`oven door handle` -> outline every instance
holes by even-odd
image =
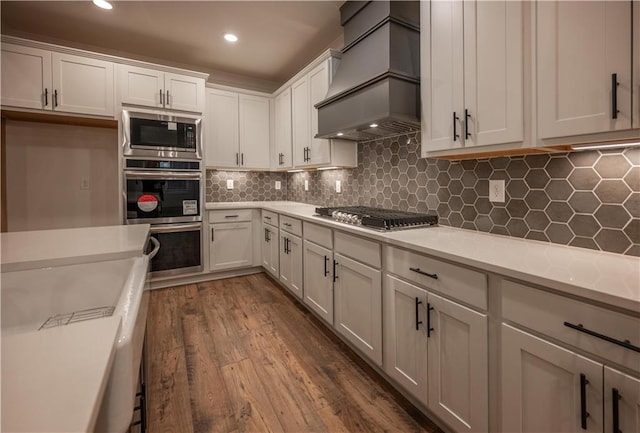
[[[196,230],[200,230],[202,227],[202,222],[186,224],[172,224],[157,226],[153,226],[149,229],[151,234],[162,233],[169,233],[189,231]]]
[[[149,179],[158,179],[162,180],[169,179],[190,179],[201,180],[202,176],[201,172],[195,173],[173,172],[157,172],[135,171],[125,171],[125,177],[128,179],[134,179],[138,178]]]
[[[151,242],[154,246],[153,250],[148,254],[145,254],[149,257],[148,258],[150,262],[157,254],[160,248],[160,243],[157,239],[153,237],[149,237],[149,242]]]

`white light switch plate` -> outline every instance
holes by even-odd
[[[309,182],[308,180],[304,180],[304,190],[307,191],[309,190]]]
[[[489,180],[489,198],[490,202],[494,202],[505,203],[505,180]]]
[[[228,179],[227,182],[227,188],[228,190],[232,190],[234,187],[234,183],[232,179]]]
[[[340,180],[336,180],[336,193],[341,193],[342,191],[341,185],[341,181]]]
[[[281,190],[281,181],[275,181],[275,189],[277,190]]]

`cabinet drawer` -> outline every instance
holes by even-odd
[[[304,222],[304,239],[305,239],[330,249],[333,249],[332,229],[310,223]]]
[[[559,295],[509,281],[503,280],[502,285],[503,298],[502,305],[504,319],[520,324],[528,328],[640,372],[640,353],[606,340],[607,337],[623,342],[626,340],[633,345],[640,348],[640,318],[630,316]],[[587,334],[583,331],[593,331],[602,337]],[[577,330],[568,325],[582,326]]]
[[[419,284],[432,290],[446,295],[483,310],[487,310],[487,278],[485,274],[415,253],[391,247],[387,247],[385,254],[385,261],[387,271]]]
[[[335,234],[335,252],[346,256],[376,268],[381,268],[381,248],[379,243],[354,236],[342,232],[336,231]]]
[[[262,220],[264,223],[272,225],[278,227],[278,214],[275,213],[270,211],[264,210],[262,210]]]
[[[300,220],[292,218],[282,215],[279,216],[280,223],[279,228],[295,235],[302,236],[302,223]]]
[[[212,223],[230,222],[251,221],[252,219],[252,209],[231,209],[229,210],[221,210],[209,211],[209,222]]]

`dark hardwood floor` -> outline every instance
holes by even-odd
[[[238,432],[441,432],[435,426],[334,335],[281,288],[262,273],[252,276],[228,279],[152,291],[147,326],[147,400],[149,433]]]

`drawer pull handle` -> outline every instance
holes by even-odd
[[[235,218],[239,217],[239,215],[225,215],[225,218]]]
[[[438,275],[434,273],[433,274],[422,271],[420,268],[409,268],[410,270],[419,274],[427,276],[434,279],[438,279]]]
[[[419,305],[422,304],[422,300],[421,302],[417,296],[415,299],[415,321],[416,325],[415,326],[417,332],[419,329],[419,325],[423,323],[423,322],[419,320]]]
[[[324,276],[326,277],[328,274],[329,273],[328,268],[329,257],[325,256],[324,257]]]
[[[581,373],[580,376],[580,395],[581,417],[581,428],[586,431],[587,427],[587,418],[589,417],[589,413],[587,412],[586,393],[586,385],[590,382],[586,378],[585,374]]]
[[[293,226],[289,223],[285,223],[287,222],[283,223],[285,226],[289,227]]]
[[[339,264],[338,262],[334,260],[333,263],[333,280],[334,284],[336,282],[338,278],[337,271],[337,265]]]
[[[611,104],[612,108],[611,118],[613,119],[617,119],[619,111],[617,107],[617,91],[619,84],[618,80],[617,79],[617,73],[613,73],[611,76],[611,94],[612,100]]]
[[[613,338],[606,335],[601,334],[586,328],[581,324],[576,325],[565,321],[563,325],[573,329],[601,339],[609,342],[640,353],[640,347],[631,344],[628,340],[622,341]]]
[[[265,219],[271,220],[271,217],[267,216],[264,216]]]
[[[622,433],[619,427],[619,401],[622,397],[620,394],[618,389],[612,387],[612,421],[613,433]]]
[[[427,303],[427,337],[430,338],[430,335],[433,330],[434,332],[434,328],[431,327],[431,311],[434,310],[434,306],[433,308],[430,303]]]

